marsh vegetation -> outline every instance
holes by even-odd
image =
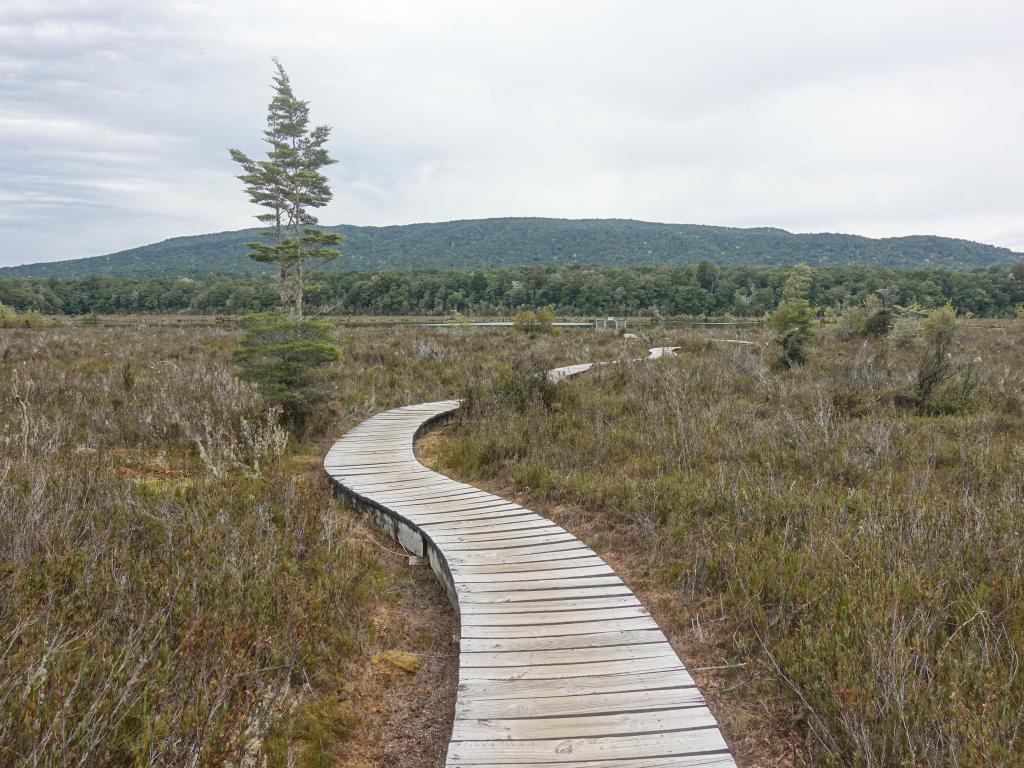
[[[10,329],[0,332],[0,765],[245,765],[327,765],[345,755],[357,735],[375,740],[387,695],[359,695],[357,683],[376,651],[396,644],[429,660],[451,654],[449,618],[439,616],[432,626],[408,626],[391,607],[410,578],[398,553],[387,553],[361,522],[334,502],[319,465],[329,439],[383,408],[451,396],[463,380],[487,377],[521,359],[562,360],[571,342],[577,354],[604,355],[565,337],[536,341],[519,333],[498,346],[487,332],[374,329],[343,331],[344,373],[326,380],[320,432],[305,430],[302,440],[284,430],[276,407],[252,384],[241,380],[230,354],[244,333],[232,323],[187,326],[85,324]],[[411,732],[409,751],[418,760],[437,756]],[[444,709],[420,713],[444,731],[450,714]]]
[[[1024,686],[1018,664],[1024,641],[1021,533],[1024,528],[1024,332],[1011,321],[971,321],[938,336],[913,317],[897,318],[887,336],[865,331],[867,316],[813,328],[803,365],[772,371],[772,329],[753,327],[732,332],[752,345],[723,344],[701,330],[646,329],[636,341],[590,331],[374,328],[331,330],[343,353],[338,375],[325,382],[323,419],[298,438],[280,427],[279,413],[230,360],[243,331],[231,322],[191,326],[86,324],[7,329],[0,333],[0,758],[3,764],[214,764],[321,765],[361,760],[439,765],[448,713],[440,704],[423,705],[401,758],[386,758],[379,740],[398,738],[378,723],[384,695],[360,686],[376,651],[396,647],[430,661],[451,655],[449,618],[439,597],[434,622],[411,626],[395,618],[408,566],[331,497],[318,465],[330,439],[380,409],[460,395],[467,400],[463,419],[431,440],[441,470],[514,494],[577,533],[635,583],[707,691],[743,766],[797,760],[809,765],[1009,765],[1021,760]],[[540,374],[559,363],[636,358],[654,344],[682,344],[679,355],[650,364],[606,366],[554,386]],[[430,687],[454,686],[454,671],[427,671]],[[942,369],[923,400],[920,378],[933,362]]]
[[[971,766],[1018,764],[1024,757],[1024,680],[1019,665],[1024,646],[1024,550],[1020,544],[1024,528],[1024,333],[1010,323],[957,324],[943,311],[925,321],[901,318],[892,336],[853,332],[844,324],[816,329],[805,364],[772,372],[773,343],[766,328],[740,332],[756,346],[719,343],[696,331],[671,340],[684,345],[678,356],[650,364],[602,367],[551,390],[520,374],[472,388],[464,418],[436,453],[440,469],[512,493],[568,527],[602,552],[647,595],[658,620],[674,629],[743,764]]]

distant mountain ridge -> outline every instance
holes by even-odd
[[[958,239],[933,236],[914,236],[876,239],[846,234],[796,234],[773,228],[738,228],[684,224],[669,224],[620,219],[493,218],[377,227],[346,225],[324,227],[347,235],[342,258],[324,268],[329,271],[360,270],[455,269],[542,265],[591,265],[688,264],[706,260],[725,265],[783,265],[803,262],[813,266],[869,265],[886,267],[970,269],[1009,264],[1024,258],[1024,254],[1005,248]],[[170,276],[195,278],[211,274],[228,275],[271,274],[272,268],[247,258],[245,243],[258,239],[260,228],[175,238],[103,256],[0,268],[0,277]]]

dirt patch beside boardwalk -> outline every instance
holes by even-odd
[[[452,726],[458,675],[458,623],[453,608],[426,564],[410,565],[406,551],[367,525],[367,541],[380,548],[379,556],[393,582],[383,599],[373,606],[374,636],[351,671],[351,706],[358,716],[358,722],[344,744],[340,765],[344,768],[441,768],[444,764]],[[389,659],[400,659],[401,664],[389,663]],[[419,667],[407,661],[414,656]]]

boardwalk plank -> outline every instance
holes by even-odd
[[[626,735],[642,733],[670,732],[714,726],[716,721],[705,707],[693,707],[654,711],[631,712],[602,715],[508,719],[482,719],[456,720],[452,735],[453,741],[509,740],[565,738],[592,738],[611,733]]]
[[[725,743],[715,726],[700,729],[638,735],[616,735],[594,738],[557,738],[524,740],[452,741],[448,753],[448,762],[467,763],[474,761],[498,762],[503,765],[512,765],[541,760],[553,762],[591,759],[616,760],[672,755],[689,756],[727,751]]]
[[[456,708],[456,720],[477,719],[525,718],[606,714],[704,706],[704,699],[695,686],[665,689],[617,692],[588,695],[576,695],[497,699],[459,699]]]
[[[528,700],[559,696],[602,696],[609,693],[639,692],[691,687],[695,684],[680,664],[680,668],[658,672],[634,672],[619,674],[563,678],[555,687],[548,681],[527,680],[511,681],[478,680],[472,681],[459,681],[459,699],[469,702],[475,700]]]

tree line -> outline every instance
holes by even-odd
[[[560,315],[725,315],[756,318],[776,310],[792,267],[717,266],[706,261],[697,265],[634,267],[529,267],[474,270],[316,273],[307,276],[306,302],[312,314],[361,315],[511,315],[523,308],[551,307]],[[0,303],[25,311],[67,315],[147,313],[234,314],[268,311],[280,305],[279,287],[271,277],[211,277],[206,279],[97,277],[75,278],[0,278]],[[889,304],[930,308],[950,303],[961,312],[981,316],[1007,316],[1024,300],[1024,265],[969,271],[933,269],[902,270],[871,267],[810,268],[806,297],[814,308],[842,310],[880,294]]]

